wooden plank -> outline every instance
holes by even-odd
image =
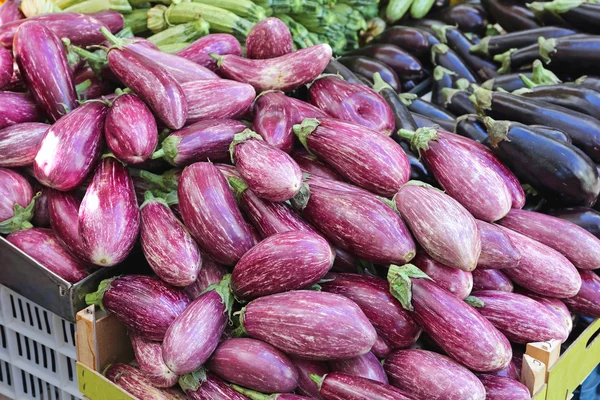
[[[107,379],[99,373],[78,362],[77,365],[78,384],[80,392],[87,398],[91,400],[138,400],[138,399],[130,395],[112,382]]]
[[[538,392],[542,387],[545,383],[546,377],[546,365],[540,361],[526,354],[523,357],[523,362],[521,374],[521,381],[529,390],[532,396]]]
[[[538,342],[528,343],[526,349],[526,354],[540,361],[546,365],[546,369],[548,370],[556,363],[560,356],[560,350],[561,342],[558,340],[551,340],[547,342]],[[545,381],[548,375],[546,374]]]
[[[90,306],[77,313],[76,318],[76,338],[77,361],[90,368],[93,370],[98,370],[99,366],[98,366],[95,328],[95,311],[94,306]]]

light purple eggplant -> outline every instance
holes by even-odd
[[[392,348],[407,348],[414,344],[420,335],[421,329],[409,314],[389,292],[389,287],[386,281],[374,276],[345,273],[339,274],[328,274],[324,282],[320,284],[322,291],[342,295],[348,298],[358,305],[375,328],[378,335]]]
[[[211,372],[223,379],[232,383],[265,393],[290,392],[296,388],[298,383],[298,372],[292,362],[284,353],[267,343],[252,338],[233,338],[220,343],[206,365]]]
[[[490,222],[503,218],[511,208],[512,202],[512,197],[504,180],[484,159],[475,156],[476,152],[448,137],[451,133],[431,128],[420,128],[415,132],[400,129],[399,136],[411,141],[413,149],[421,154],[427,166],[446,193],[463,205],[475,218]]]
[[[34,226],[42,228],[50,227],[50,220],[48,206],[48,201],[49,193],[51,189],[44,187],[36,182],[33,187],[34,192],[41,194],[36,198],[34,206],[32,222]]]
[[[33,217],[35,202],[34,194],[32,187],[25,177],[12,170],[4,168],[0,168],[0,233],[7,234],[23,229],[31,228],[32,224],[29,222]]]
[[[373,194],[364,189],[349,183],[342,181],[337,181],[326,178],[323,178],[315,175],[305,176],[305,182],[311,187],[315,187],[329,189],[346,193],[363,194],[361,195],[372,196]]]
[[[14,232],[7,236],[8,241],[34,259],[46,268],[70,283],[76,283],[85,278],[89,274],[86,269],[79,261],[71,256],[67,252],[60,244],[50,229],[40,228],[33,228]]]
[[[20,6],[21,2],[20,0],[6,0],[0,7],[0,26],[1,26],[10,22],[18,20],[25,18],[24,17],[20,10]]]
[[[169,285],[157,278],[140,275],[124,275],[102,281],[96,292],[88,294],[85,299],[89,305],[97,305],[113,314],[128,329],[148,340],[157,341],[162,341],[168,329],[173,322],[186,308],[190,302],[189,298],[180,290]]]
[[[595,318],[600,318],[600,277],[592,271],[582,270],[578,272],[580,273],[582,284],[581,288],[577,294],[571,298],[563,299],[563,301],[571,311],[577,314],[580,314]]]
[[[195,162],[209,161],[216,162],[221,162],[230,160],[229,147],[235,135],[245,130],[247,126],[241,122],[230,119],[210,119],[197,122],[182,129],[171,133],[162,143],[160,149],[153,154],[152,158],[163,157],[169,164],[179,167],[187,166]]]
[[[201,80],[187,83],[182,85],[183,90],[188,106],[188,114],[186,124],[189,124],[204,120],[220,119],[225,118],[236,119],[244,115],[251,106],[256,93],[253,87],[245,83],[224,79],[217,80]]]
[[[140,399],[165,400],[185,400],[186,396],[174,389],[156,387],[146,373],[128,364],[116,363],[109,366],[104,373],[107,379],[124,389],[127,393]]]
[[[178,190],[179,204],[184,223],[200,247],[217,262],[226,265],[233,265],[251,248],[256,244],[250,227],[244,219],[236,204],[225,178],[218,168],[209,163],[195,163],[184,170],[181,177]]]
[[[408,230],[397,213],[380,199],[373,195],[356,192],[345,192],[332,189],[322,188],[309,182],[310,194],[307,201],[294,201],[296,208],[301,211],[302,216],[319,230],[336,246],[360,258],[382,264],[391,263],[405,263],[412,259],[416,252],[415,245]]]
[[[568,333],[563,324],[552,311],[545,306],[530,298],[516,293],[490,290],[473,292],[472,294],[484,304],[475,306],[477,310],[508,338],[512,342],[524,344],[531,342],[548,341],[554,338],[563,342],[568,338]]]
[[[173,373],[166,365],[163,360],[162,350],[162,346],[160,342],[147,340],[131,331],[129,334],[134,354],[140,370],[143,372],[144,376],[150,380],[155,387],[171,387],[178,383],[178,376]]]
[[[128,256],[136,242],[138,236],[140,223],[140,214],[132,180],[126,167],[112,156],[104,159],[96,170],[93,180],[88,188],[80,206],[78,218],[79,231],[90,260],[93,264],[105,267],[113,266],[121,262]]]
[[[395,128],[394,116],[388,104],[378,93],[366,86],[348,82],[336,76],[325,76],[316,80],[311,86],[309,91],[310,103],[327,113],[331,117],[363,126],[380,133],[389,136]]]
[[[78,212],[79,214],[80,200],[72,193],[50,190],[48,201],[48,208],[51,226],[58,240],[68,251],[79,259],[85,261],[89,259],[86,248],[79,233]]]
[[[11,81],[13,77],[14,67],[14,63],[12,55],[10,51],[0,46],[0,89],[1,89],[8,85]]]
[[[323,400],[360,400],[364,399],[375,400],[411,400],[410,395],[392,386],[369,379],[338,372],[333,372],[321,377],[313,376],[313,379],[318,382],[319,390]]]
[[[462,270],[444,265],[438,262],[423,252],[420,252],[411,262],[415,265],[436,282],[437,285],[453,294],[459,298],[464,299],[469,296],[473,288],[474,282],[474,276],[471,272]]]
[[[346,297],[330,293],[301,290],[270,295],[251,301],[242,312],[241,319],[244,330],[250,336],[268,343],[291,355],[317,360],[323,360],[355,357],[367,353],[373,345],[377,335],[375,330],[360,308]]]
[[[511,292],[515,289],[510,279],[500,270],[487,269],[477,269],[472,272],[473,280],[473,291],[488,290]]]
[[[283,92],[266,92],[258,96],[254,103],[254,110],[253,130],[257,132],[267,143],[287,153],[291,152],[294,142],[293,126],[296,119],[294,114],[297,114],[296,108],[288,101],[288,97]]]
[[[248,400],[248,398],[235,390],[222,380],[209,372],[201,371],[196,378],[193,373],[180,380],[180,385],[186,394],[188,399],[189,400]]]
[[[217,61],[209,54],[227,55],[229,54],[238,56],[242,56],[242,49],[239,41],[233,35],[221,33],[207,35],[197,40],[188,46],[176,53],[176,55],[185,58],[213,71],[218,71]]]
[[[217,284],[223,279],[227,272],[225,268],[203,255],[202,260],[202,266],[199,270],[197,280],[185,288],[184,291],[191,299],[195,299],[201,295],[210,285]]]
[[[324,71],[332,56],[332,48],[327,44],[319,44],[308,48],[298,50],[275,58],[256,60],[245,58],[233,54],[220,56],[215,54],[210,55],[217,60],[218,73],[226,78],[250,84],[259,92],[270,90],[290,91],[312,81]]]
[[[158,131],[155,119],[152,113],[148,108],[137,96],[130,94],[124,94],[116,98],[112,104],[105,120],[104,131],[107,144],[112,153],[120,160],[126,163],[137,164],[145,161],[150,158],[158,143]]]
[[[235,135],[230,147],[232,159],[238,171],[250,189],[258,196],[264,199],[277,202],[289,200],[299,192],[302,185],[302,172],[293,159],[287,154],[279,149],[268,144],[261,137],[248,129]]]
[[[34,173],[39,182],[46,186],[62,191],[69,191],[80,185],[95,165],[101,150],[104,122],[108,110],[107,106],[99,102],[90,102],[79,107],[51,126],[42,140],[34,160]]]
[[[391,384],[398,388],[407,392],[416,400],[486,400],[485,390],[482,384],[472,372],[444,355],[425,350],[410,349],[396,351],[389,355],[383,365]]]
[[[348,359],[333,360],[328,362],[328,366],[332,372],[340,372],[350,375],[357,376],[373,380],[384,384],[388,384],[388,379],[382,365],[377,358],[372,352],[369,352],[364,355]]]
[[[534,211],[520,210],[511,210],[499,223],[499,224],[544,244],[560,252],[575,265],[578,269],[591,270],[600,268],[600,240],[584,229],[575,224],[556,217],[543,214]]]
[[[90,14],[89,15],[102,23],[108,28],[110,32],[115,33],[121,31],[124,27],[124,19],[123,15],[116,11],[112,10],[103,11]],[[84,16],[87,14],[83,14]]]
[[[325,363],[321,361],[308,360],[296,357],[290,357],[298,371],[298,386],[296,390],[299,393],[315,399],[321,399],[318,386],[316,384],[310,377],[311,374],[322,376],[328,373],[329,371]]]
[[[231,276],[226,275],[220,283],[197,298],[173,321],[166,333],[162,344],[164,360],[169,369],[178,375],[184,375],[194,372],[206,362],[218,345],[228,320],[227,314],[233,305],[233,299],[230,295],[228,287]]]
[[[309,118],[325,118],[329,116],[329,114],[317,107],[311,104],[301,100],[292,97],[288,97],[288,102],[294,107],[296,111],[295,116],[296,120],[295,120],[294,124],[300,124],[304,119]]]
[[[401,187],[394,197],[395,206],[419,243],[432,258],[447,266],[465,271],[471,271],[475,269],[481,252],[481,239],[475,219],[461,204],[443,192],[427,184],[416,181],[412,181]]]
[[[530,400],[531,396],[527,387],[518,381],[510,378],[490,375],[480,375],[479,378],[486,390],[486,400]]]
[[[10,126],[0,130],[0,167],[7,167],[12,168],[26,166],[32,164],[38,149],[40,142],[51,125],[40,123],[30,122],[28,123],[22,123]]]
[[[392,348],[380,337],[382,336],[378,336],[376,341],[371,350],[371,352],[377,356],[377,357],[382,359],[387,357],[392,351]]]
[[[564,301],[556,298],[547,297],[538,295],[525,289],[519,288],[516,292],[520,294],[524,295],[533,299],[545,306],[551,311],[563,322],[567,332],[571,332],[573,328],[573,318],[569,310]],[[582,288],[583,286],[583,280],[584,280],[582,276]]]
[[[581,278],[577,270],[569,260],[557,251],[545,245],[514,231],[501,227],[521,254],[521,259],[517,267],[502,270],[512,281],[526,289],[543,296],[559,298],[566,298],[575,296],[581,287]]]
[[[76,90],[64,47],[60,40],[52,31],[42,24],[34,22],[26,22],[20,26],[15,35],[13,52],[20,71],[33,97],[48,117],[55,121],[73,110],[78,106]],[[41,66],[52,66],[52,68],[46,68]]]
[[[147,192],[146,201],[140,207],[141,218],[140,223],[140,240],[143,252],[150,266],[159,278],[171,285],[181,287],[191,285],[197,280],[199,271],[202,266],[202,259],[198,248],[191,235],[182,223],[177,218],[163,199],[154,197],[151,192]]]
[[[439,347],[452,358],[472,370],[482,372],[492,372],[505,368],[510,362],[512,355],[511,347],[505,336],[501,333],[486,319],[473,308],[435,283],[414,265],[408,264],[402,267],[393,265],[388,270],[388,280],[390,284],[390,291],[402,304],[404,308],[410,310],[412,316]]]
[[[312,175],[327,179],[334,180],[343,180],[343,178],[329,167],[317,159],[316,156],[310,154],[304,150],[296,150],[291,155],[298,165],[303,172]]]
[[[6,91],[0,91],[0,130],[13,125],[30,122],[37,122],[43,120],[41,112],[34,100],[28,93],[18,93]]]
[[[480,220],[476,220],[477,225],[481,236],[482,248],[477,264],[478,269],[497,269],[512,268],[518,266],[521,258],[521,254],[504,231],[497,226]]]
[[[252,59],[267,59],[282,56],[293,51],[293,42],[291,33],[286,24],[279,19],[274,17],[269,17],[257,23],[250,31],[245,41],[246,51],[246,57]]]
[[[372,192],[387,197],[392,197],[410,178],[410,165],[405,152],[390,138],[380,134],[363,126],[341,121],[331,118],[306,119],[299,125],[294,125],[294,131],[309,152],[314,154],[330,166],[338,173],[359,186]]]

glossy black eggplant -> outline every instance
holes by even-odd
[[[495,91],[501,88],[506,91],[510,92],[527,87],[521,78],[521,74],[528,78],[531,78],[532,72],[524,72],[522,73],[514,73],[499,75],[491,79],[484,82],[481,86],[489,90],[493,90]]]
[[[371,88],[373,87],[373,83],[370,79],[363,75],[357,73],[355,75],[358,79],[360,83]]]
[[[454,130],[456,134],[469,138],[490,148],[487,131],[483,122],[483,118],[475,114],[466,114],[468,115],[463,115],[457,118]]]
[[[487,17],[487,13],[480,7],[478,7],[474,4],[459,4],[454,6],[440,9],[432,14],[433,18],[440,20],[449,25],[457,26],[462,32],[471,32],[480,35],[485,35],[488,22]]]
[[[418,127],[413,118],[411,113],[407,107],[405,98],[408,96],[404,95],[400,95],[390,86],[384,82],[378,74],[374,74],[374,85],[373,89],[380,94],[390,107],[393,113],[395,121],[395,128],[394,132],[396,132],[400,129],[416,130]],[[398,136],[394,134],[391,136],[398,141]]]
[[[348,82],[360,84],[362,83],[360,79],[347,67],[334,58],[332,58],[325,69],[323,73],[340,75],[344,80]]]
[[[374,40],[375,43],[386,43],[395,45],[417,56],[419,56],[428,53],[431,45],[426,34],[422,31],[413,27],[397,26],[392,26],[387,28],[378,36]]]
[[[431,53],[431,60],[434,65],[438,66],[442,66],[447,69],[454,71],[460,78],[464,78],[473,83],[477,83],[478,81],[470,67],[461,59],[457,53],[446,45],[440,43],[432,46]]]
[[[553,85],[538,86],[522,90],[518,94],[525,97],[543,101],[596,117],[600,116],[600,92],[582,86],[570,84],[557,84]]]
[[[503,53],[513,48],[519,49],[537,43],[539,37],[543,37],[547,39],[553,38],[557,38],[570,35],[575,34],[575,30],[567,28],[551,26],[543,27],[508,33],[503,35],[491,36],[487,36],[481,40],[478,44],[471,47],[471,51],[480,54],[487,56],[492,56]]]
[[[454,84],[457,79],[457,75],[453,72],[441,66],[436,66],[433,72],[433,78],[431,94],[431,102],[439,106],[443,107],[444,101],[442,93],[442,89],[447,88],[453,88]]]
[[[424,116],[429,118],[430,117],[435,118],[441,120],[455,120],[455,116],[450,113],[443,108],[435,104],[426,101],[420,98],[414,98],[416,99],[408,100],[410,102],[407,106],[410,111]]]
[[[453,114],[456,115],[475,114],[477,111],[473,103],[468,98],[472,95],[468,91],[456,89],[448,88],[442,89],[442,94],[444,98],[444,108]]]
[[[585,76],[585,75],[578,78],[575,82],[575,83],[585,87],[599,91],[600,91],[600,77],[590,76]]]
[[[451,132],[454,130],[455,120],[439,119],[432,117],[428,117],[421,115],[417,113],[411,113],[415,122],[419,128],[433,127],[437,125],[444,130]]]
[[[494,56],[493,60],[501,64],[501,68],[497,72],[504,74],[521,69],[520,68],[533,63],[536,59],[540,58],[540,49],[538,43],[535,43],[516,50],[515,49],[511,49],[506,52]]]
[[[537,18],[543,20],[548,16],[558,16],[568,24],[584,32],[595,34],[600,34],[600,4],[582,2],[577,2],[561,0],[556,0],[549,2],[533,2],[527,6],[533,11]]]
[[[419,60],[406,51],[395,45],[391,44],[373,44],[352,51],[348,54],[356,56],[365,56],[376,60],[389,66],[401,79],[416,79],[421,78],[424,74],[423,68]]]
[[[401,91],[401,83],[396,73],[390,67],[383,63],[374,59],[364,56],[346,56],[339,59],[339,62],[350,69],[353,73],[362,75],[373,81],[373,73],[379,73],[382,79],[397,91]]]
[[[430,29],[434,26],[441,25],[445,25],[445,23],[444,22],[440,20],[427,18],[422,18],[424,19],[411,19],[403,21],[401,22],[404,24],[418,28],[432,30]]]
[[[529,128],[532,129],[538,133],[547,137],[563,142],[572,143],[570,136],[560,129],[547,126],[543,125],[529,125]]]
[[[600,238],[600,212],[588,207],[576,207],[572,208],[568,208],[551,210],[547,214],[569,221],[579,226],[599,238]]]
[[[524,31],[530,29],[539,28],[540,26],[535,19],[533,12],[523,6],[518,4],[508,3],[501,0],[481,0],[481,3],[485,9],[504,30],[508,32]]]
[[[600,36],[595,36],[583,37],[579,35],[574,35],[556,39],[540,39],[539,48],[539,54],[550,70],[555,71],[567,71],[571,73],[584,74],[593,74],[598,72],[598,66],[600,63]]]

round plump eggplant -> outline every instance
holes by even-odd
[[[254,113],[253,130],[259,134],[267,143],[287,153],[291,153],[294,143],[293,126],[295,118],[294,114],[296,110],[288,100],[288,98],[284,93],[278,92],[268,92],[261,95],[255,100],[253,109]]]
[[[278,57],[293,51],[293,41],[290,31],[286,25],[278,18],[271,17],[263,20],[256,24],[250,31],[245,41],[246,49],[246,57],[253,59],[265,59]]]
[[[32,219],[35,205],[33,190],[31,185],[26,178],[14,171],[6,168],[0,168],[0,233],[7,234],[15,231],[32,227],[30,220]]]

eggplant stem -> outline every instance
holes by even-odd
[[[307,205],[310,198],[310,189],[308,184],[303,183],[301,187],[299,192],[289,201],[296,210],[302,211]]]
[[[197,391],[207,379],[206,370],[202,365],[198,370],[192,372],[192,373],[184,375],[179,378],[179,384],[182,390],[187,391],[185,390]]]
[[[307,141],[307,137],[321,124],[317,119],[313,118],[306,118],[299,124],[293,126],[293,130],[296,135],[305,148],[311,155],[313,154],[308,147]]]
[[[393,90],[393,88],[382,79],[380,74],[378,73],[380,72],[375,72],[373,75],[373,85],[372,89],[378,93],[382,90],[388,88]]]
[[[227,178],[230,186],[234,193],[236,198],[239,199],[242,195],[244,191],[248,189],[248,185],[240,179],[232,176]]]
[[[489,42],[491,38],[488,36],[486,36],[478,43],[470,47],[470,52],[479,54],[487,56],[489,56]]]
[[[245,142],[251,139],[255,139],[263,141],[264,139],[259,135],[255,132],[250,129],[246,129],[239,133],[235,134],[233,139],[230,145],[229,150],[232,164],[236,165],[235,164],[235,148],[236,146]]]
[[[547,64],[551,64],[551,59],[550,55],[556,53],[556,48],[557,40],[553,38],[554,39],[546,39],[542,37],[538,38],[539,47],[539,54],[543,61]]]
[[[266,394],[262,393],[233,384],[231,386],[233,389],[249,398],[251,400],[276,400],[279,394],[275,393],[276,394]]]
[[[32,198],[27,207],[23,207],[16,202],[13,207],[13,217],[0,222],[0,234],[9,234],[13,232],[32,228],[33,226],[30,222],[33,216],[35,203],[36,199],[41,196],[41,192],[37,192]]]
[[[444,75],[456,76],[456,73],[443,67],[438,65],[439,66],[436,66],[433,72],[433,76],[435,81],[438,81],[442,79]]]
[[[474,296],[469,296],[463,300],[471,306],[475,308],[480,308],[485,306],[484,302],[480,299]]]
[[[127,42],[123,39],[121,39],[112,34],[106,27],[101,27],[101,32],[110,43],[115,47],[121,50],[122,50]]]
[[[511,49],[501,54],[498,54],[494,56],[493,60],[497,62],[501,63],[501,67],[498,69],[498,73],[501,74],[509,73],[511,70],[511,54],[518,50],[515,48],[511,48]]]
[[[487,129],[489,141],[492,147],[497,147],[500,142],[505,141],[510,141],[508,138],[508,133],[510,126],[510,121],[496,121],[489,117],[484,117],[483,122]]]
[[[120,277],[121,275],[101,281],[96,292],[89,293],[85,296],[85,300],[88,305],[95,305],[99,306],[102,311],[104,308],[102,301],[104,295],[111,287],[112,282]]]
[[[153,153],[150,158],[154,160],[154,159],[158,159],[164,157],[165,154],[164,149],[161,148]]]
[[[535,84],[540,85],[550,85],[557,84],[562,82],[552,71],[545,69],[543,63],[539,60],[534,60],[532,67],[532,74],[531,79]]]
[[[314,382],[317,384],[319,390],[320,390],[325,378],[327,374],[320,376],[316,374],[309,374],[309,378]]]
[[[443,88],[441,91],[443,102],[444,107],[447,107],[451,102],[453,96],[457,93],[463,91],[459,89],[447,88]]]
[[[401,304],[407,311],[413,311],[414,309],[412,305],[412,278],[432,279],[421,270],[412,264],[407,264],[400,266],[391,264],[387,276],[390,287],[390,292]]]

